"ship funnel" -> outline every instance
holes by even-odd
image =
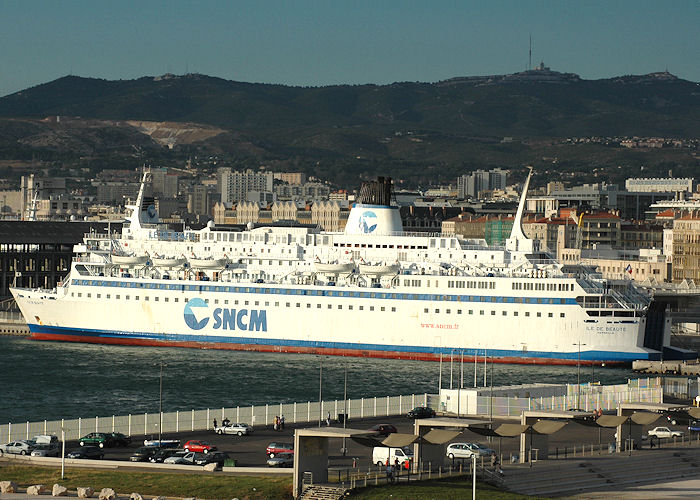
[[[398,206],[392,206],[392,180],[388,177],[378,177],[376,181],[363,182],[360,191],[358,202],[353,205],[348,218],[345,229],[345,234],[370,234],[377,235],[404,234]]]

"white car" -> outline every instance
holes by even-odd
[[[33,449],[35,445],[33,441],[21,440],[11,442],[0,446],[0,452],[4,453],[26,455],[30,454]]]
[[[165,459],[163,463],[170,464],[181,464],[190,465],[194,464],[195,452],[181,451]]]
[[[294,453],[278,453],[275,457],[267,459],[267,465],[270,467],[293,467],[294,461]]]
[[[179,447],[180,443],[180,440],[174,439],[164,439],[160,440],[156,439],[145,439],[144,442],[144,446],[152,446],[157,447],[168,448]]]
[[[224,434],[234,434],[239,436],[252,434],[253,430],[252,427],[247,424],[243,423],[232,423],[225,426],[219,426],[214,429],[215,433],[223,435]]]
[[[682,437],[685,434],[681,431],[672,430],[667,427],[657,427],[647,432],[649,437],[664,438]]]
[[[456,458],[471,458],[472,455],[481,456],[487,456],[495,452],[494,451],[477,443],[452,443],[448,445],[446,452],[446,456],[451,459]]]

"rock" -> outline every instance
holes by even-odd
[[[54,484],[52,490],[52,496],[56,497],[59,496],[67,496],[67,488],[58,484]]]
[[[39,495],[43,494],[46,490],[46,489],[45,485],[40,484],[38,485],[33,485],[28,487],[26,491],[27,496],[28,495]]]
[[[99,496],[98,495],[99,500],[114,500],[116,499],[116,495],[115,491],[111,488],[104,488],[100,491]]]
[[[91,487],[78,487],[77,489],[77,493],[79,498],[91,498],[94,493],[94,489]]]
[[[130,496],[130,500],[143,500],[143,496],[138,493],[134,492],[132,492]]]
[[[12,481],[1,481],[0,484],[0,493],[16,493],[17,491],[17,484]]]
[[[204,464],[203,470],[208,471],[214,471],[217,469],[218,465],[219,464],[214,463],[210,463],[205,465]]]

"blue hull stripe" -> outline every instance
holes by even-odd
[[[81,329],[29,324],[30,332],[48,335],[69,335],[90,338],[140,339],[169,342],[226,343],[231,344],[291,347],[311,349],[316,348],[342,350],[357,350],[446,355],[463,353],[468,356],[484,356],[484,348],[459,348],[372,344],[336,342],[295,340],[252,337],[240,337],[182,334],[164,334],[145,332],[114,331],[91,329]],[[580,360],[588,360],[630,363],[635,360],[660,360],[660,353],[605,351],[581,351]],[[496,349],[487,349],[487,356],[526,359],[530,358],[575,361],[579,356],[578,350],[571,352],[523,351]]]

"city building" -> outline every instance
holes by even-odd
[[[165,168],[151,169],[152,177],[152,190],[155,197],[160,198],[175,198],[178,194],[178,183],[179,179],[177,174]]]
[[[675,220],[673,226],[673,282],[677,283],[686,280],[693,280],[693,282],[700,284],[700,212],[693,212]]]
[[[507,171],[499,168],[488,171],[478,170],[470,174],[460,176],[457,180],[458,196],[463,199],[470,198],[475,198],[479,197],[479,193],[486,190],[505,189],[507,182]]]
[[[630,178],[626,180],[625,185],[626,190],[632,192],[685,192],[692,193],[696,190],[697,184],[694,178]]]
[[[234,171],[229,168],[222,168],[217,171],[217,182],[221,183],[217,188],[221,193],[221,201],[226,202],[230,202],[246,200],[248,192],[252,191],[273,192],[273,172],[256,172],[250,169],[243,171]]]

